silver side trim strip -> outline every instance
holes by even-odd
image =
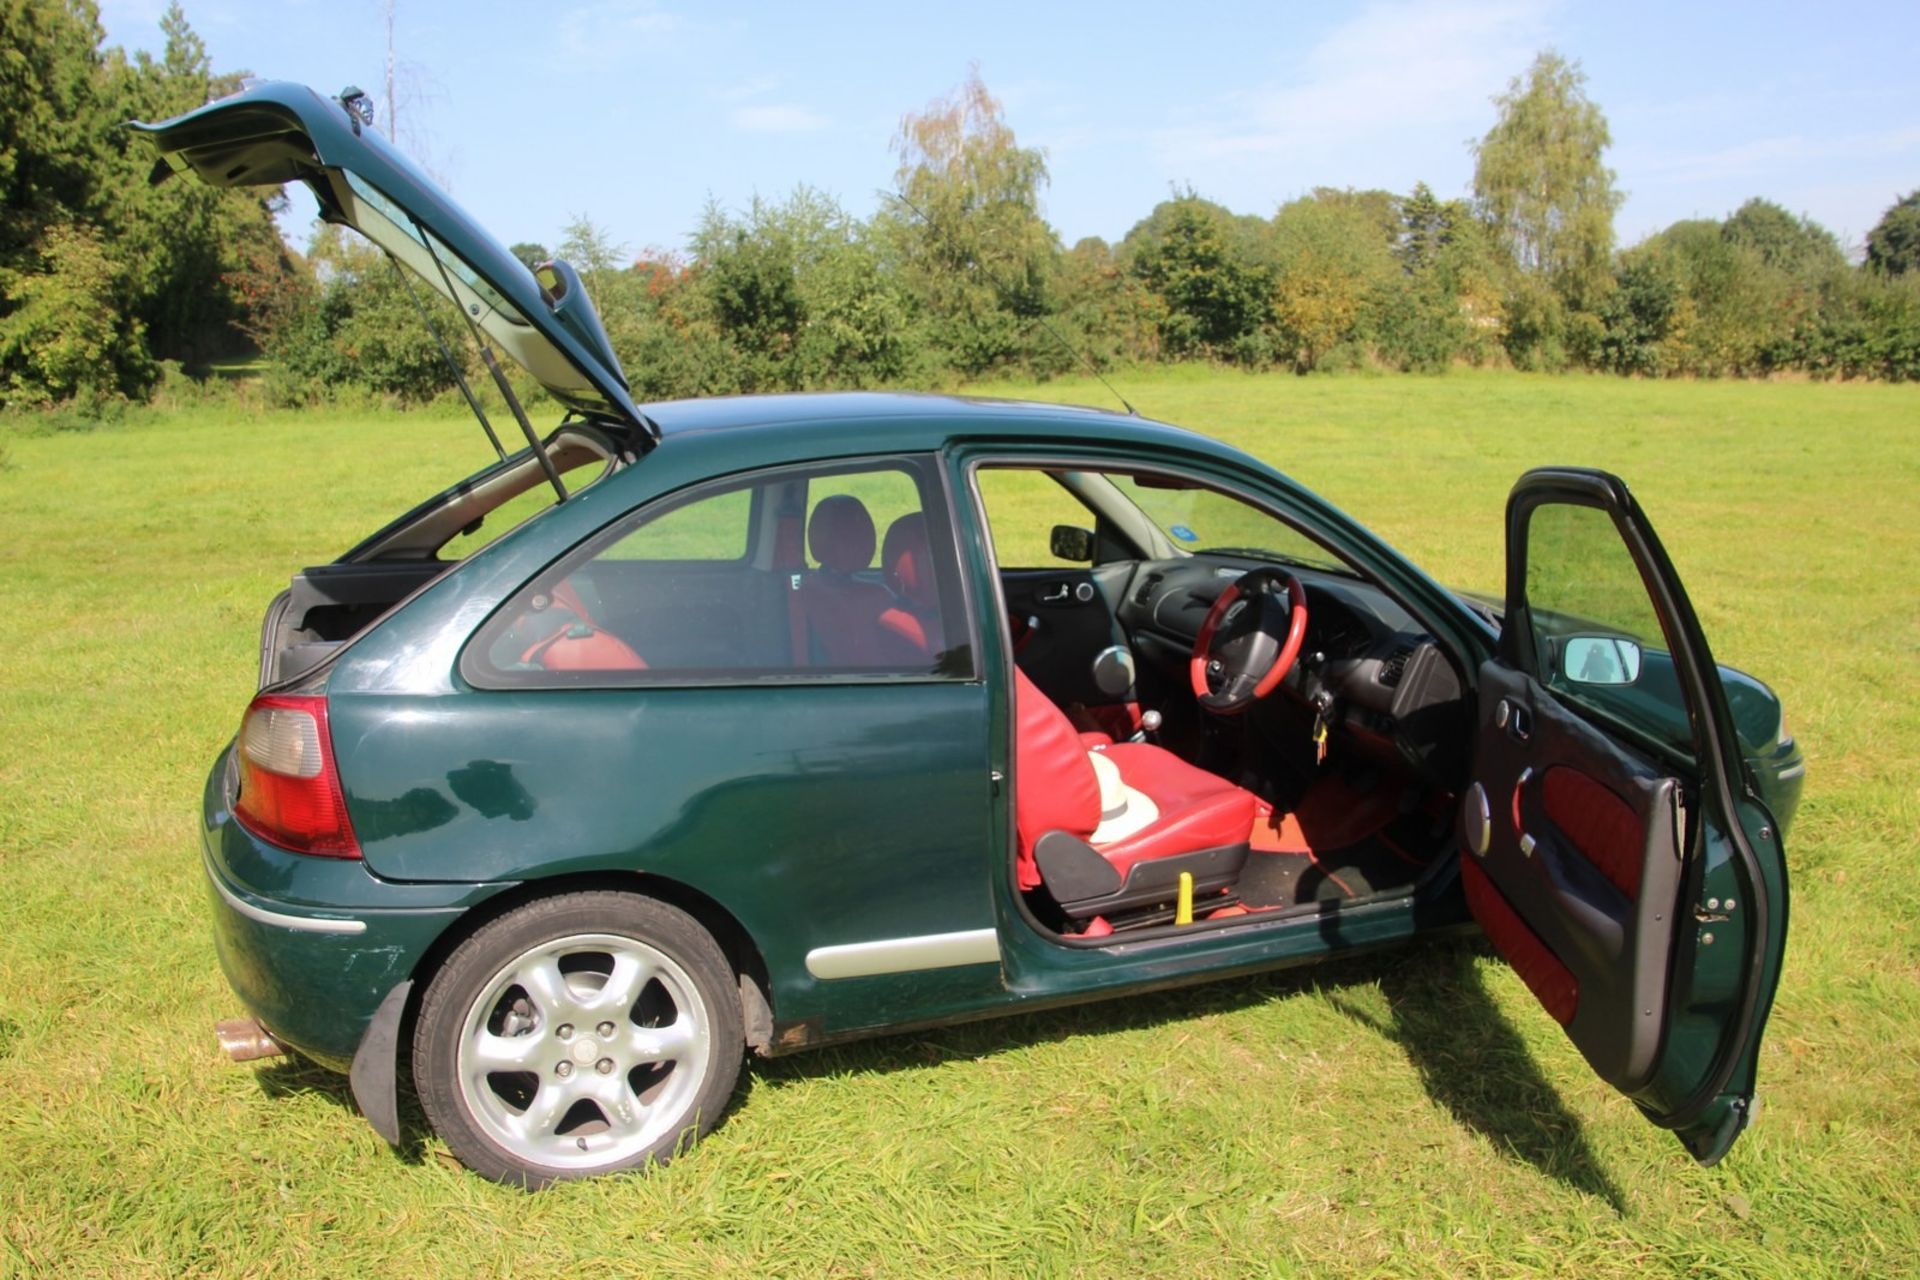
[[[1801,763],[1778,771],[1777,777],[1782,780],[1790,780],[1804,775],[1806,771],[1805,764]]]
[[[996,929],[987,928],[960,932],[903,937],[816,948],[807,953],[805,962],[810,975],[823,980],[838,979],[996,962],[1001,958]]]
[[[259,907],[245,901],[229,889],[203,849],[203,865],[211,883],[224,902],[239,914],[265,925],[298,931],[347,935],[363,934],[367,926],[363,920],[348,918],[316,918],[286,914]]]

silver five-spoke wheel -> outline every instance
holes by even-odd
[[[534,1185],[659,1161],[712,1125],[736,1078],[743,1047],[737,988],[721,951],[693,919],[664,903],[619,893],[581,893],[535,902],[485,926],[451,955],[424,997],[415,1037],[415,1080],[430,1120],[464,1163],[499,1179]]]
[[[557,1168],[595,1167],[621,1161],[657,1141],[687,1110],[711,1053],[711,1031],[690,977],[670,958],[648,943],[606,934],[586,934],[559,939],[532,948],[501,969],[470,1008],[461,1039],[458,1069],[463,1100],[491,1138],[526,1161]]]

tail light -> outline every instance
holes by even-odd
[[[349,819],[331,747],[325,698],[320,696],[262,695],[253,701],[244,717],[237,744],[240,784],[233,815],[250,832],[274,844],[300,853],[357,859],[363,856]]]

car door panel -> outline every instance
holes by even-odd
[[[1726,1153],[1753,1113],[1758,1051],[1784,951],[1787,881],[1776,829],[1748,776],[1725,690],[1695,613],[1661,544],[1623,482],[1603,472],[1555,467],[1522,476],[1508,503],[1507,600],[1499,653],[1480,667],[1476,762],[1462,808],[1462,882],[1469,907],[1491,940],[1600,1076],[1631,1097],[1652,1122],[1673,1130],[1696,1159],[1711,1165]],[[1596,641],[1634,660],[1576,668],[1576,646]]]
[[[1119,701],[1100,690],[1093,678],[1092,658],[1110,645],[1125,643],[1125,634],[1116,621],[1113,602],[1123,590],[1131,567],[1125,564],[1097,569],[1075,568],[1004,570],[1001,575],[1006,604],[1014,626],[1019,664],[1056,703],[1093,706]]]
[[[1680,879],[1679,783],[1563,708],[1530,677],[1493,660],[1480,671],[1482,756],[1475,780],[1502,801],[1485,850],[1462,871],[1471,903],[1483,919],[1492,894],[1513,918],[1488,932],[1604,1080],[1629,1093],[1644,1084],[1651,1073],[1662,1025],[1653,1012],[1665,999],[1674,907]]]

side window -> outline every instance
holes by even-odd
[[[1535,508],[1527,517],[1526,594],[1538,679],[1562,699],[1583,706],[1637,730],[1688,756],[1693,753],[1685,707],[1665,633],[1637,566],[1607,511],[1568,503],[1550,503]]]
[[[480,685],[646,684],[660,681],[854,677],[972,677],[973,663],[947,519],[933,468],[917,458],[775,471],[663,498],[622,519],[519,591],[483,628],[463,659],[463,670]]]
[[[1050,532],[1055,525],[1067,525],[1092,530],[1096,516],[1043,470],[982,467],[976,474],[978,489],[985,508],[997,564],[1001,569],[1052,568],[1070,564],[1077,568],[1084,565],[1056,557],[1050,549]]]

